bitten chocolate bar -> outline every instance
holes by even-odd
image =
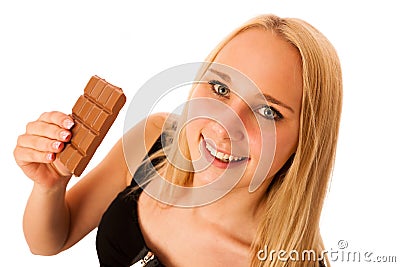
[[[96,150],[104,138],[126,101],[126,98],[121,88],[116,87],[97,76],[92,76],[84,90],[84,94],[79,97],[72,110],[72,117],[75,123],[71,130],[72,136],[70,142],[66,144],[65,148],[57,156],[64,165],[76,176],[80,176],[93,156]]]

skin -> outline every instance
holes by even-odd
[[[121,140],[119,140],[102,162],[66,193],[66,187],[71,177],[66,168],[55,159],[53,153],[61,151],[64,142],[69,140],[60,138],[62,132],[70,133],[67,121],[72,119],[60,112],[44,113],[38,120],[28,124],[26,133],[19,137],[14,152],[16,161],[27,176],[34,181],[33,189],[27,204],[24,216],[24,231],[27,243],[34,254],[53,255],[72,246],[98,225],[102,215],[118,192],[122,191],[131,181],[132,177],[125,163]],[[140,196],[138,206],[139,220],[146,243],[166,266],[247,266],[250,259],[248,252],[260,219],[264,193],[271,181],[267,178],[260,188],[252,194],[248,192],[247,187],[253,171],[258,160],[257,151],[259,133],[254,128],[254,114],[233,94],[228,103],[243,121],[251,141],[249,145],[251,159],[242,180],[235,189],[217,202],[198,208],[189,208],[165,207],[145,193]],[[296,49],[269,31],[258,29],[250,29],[238,35],[221,50],[215,61],[234,67],[254,81],[263,93],[268,94],[290,106],[293,112],[278,105],[273,106],[285,117],[276,122],[276,154],[269,174],[269,178],[278,170],[295,151],[297,144],[302,87],[300,59]],[[189,146],[192,157],[196,158],[202,133],[213,140],[217,146],[229,150],[232,141],[228,139],[222,139],[224,129],[218,124],[209,120],[196,120],[188,126]],[[166,114],[156,114],[133,128],[127,135],[135,147],[143,147],[143,139],[148,149],[160,134]],[[221,170],[213,166],[206,170],[195,174],[194,181],[195,185],[207,183],[219,174]],[[193,97],[205,96],[219,99],[208,90],[195,90]],[[138,165],[147,151],[143,148],[132,158]],[[52,144],[61,142],[60,146],[53,148]],[[141,133],[146,126],[146,137]],[[103,175],[111,172],[112,176]]]

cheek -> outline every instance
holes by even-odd
[[[185,126],[186,138],[191,156],[196,157],[198,156],[198,148],[200,140],[200,135],[201,131],[204,127],[205,123],[206,123],[204,119],[194,119],[186,124]]]
[[[188,120],[186,123],[183,127],[184,127],[188,137],[189,137],[189,133],[197,135],[198,136],[192,136],[190,137],[195,137],[197,138],[203,128],[209,123],[209,119],[200,117],[199,117]]]
[[[287,127],[277,128],[276,133],[277,131],[276,141],[277,139],[277,151],[279,151],[282,153],[286,154],[290,154],[294,153],[297,146],[298,138],[298,129],[297,125],[292,127]]]
[[[296,151],[298,140],[298,127],[281,127],[280,129],[278,125],[276,132],[276,148],[274,157],[269,176],[275,175],[275,174],[286,162],[292,154]]]

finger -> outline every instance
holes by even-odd
[[[56,153],[60,152],[63,148],[64,147],[64,143],[58,140],[55,140],[40,136],[32,135],[21,135],[20,137],[19,135],[17,142],[17,146],[34,149],[35,150],[43,152],[49,152]]]
[[[71,136],[72,135],[70,131],[53,124],[47,122],[41,121],[35,121],[27,124],[26,129],[26,134],[28,135],[32,135],[45,137],[51,139],[58,140],[64,142],[66,142],[70,140]]]
[[[41,121],[57,125],[62,128],[67,129],[71,129],[74,124],[74,121],[72,117],[65,114],[61,112],[55,111],[51,111],[53,112],[46,112],[42,113],[38,120]]]
[[[26,164],[27,163],[34,163],[32,162],[39,163],[50,163],[54,161],[55,159],[55,154],[50,152],[45,152],[39,151],[29,148],[21,147],[19,146],[15,148],[14,152],[14,156],[16,161],[18,165],[22,166]]]

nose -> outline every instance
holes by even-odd
[[[232,141],[233,142],[239,142],[244,140],[245,134],[241,128],[243,128],[237,121],[237,120],[232,119],[232,116],[228,117],[229,116],[217,116],[221,119],[217,121],[213,121],[211,128],[213,132],[215,132],[218,137],[222,139],[228,139]]]
[[[235,103],[230,103],[229,107],[226,107],[214,117],[215,119],[212,125],[212,129],[220,138],[232,140],[230,141],[235,142],[239,142],[245,140],[247,133],[245,125],[245,112],[249,109],[245,103],[241,101],[235,101]]]
[[[248,124],[248,112],[249,108],[245,102],[239,98],[231,98],[228,103],[218,100],[210,98],[194,98],[190,100],[188,107],[188,121],[199,118],[208,118],[211,122],[211,126],[220,139],[229,139],[233,142],[247,141],[247,133],[245,125]]]

